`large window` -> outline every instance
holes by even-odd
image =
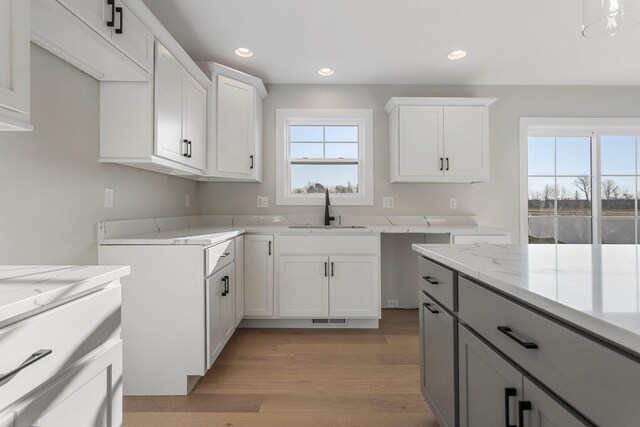
[[[324,204],[324,192],[329,190],[333,204],[352,204],[369,205],[373,204],[372,135],[372,110],[292,110],[278,109],[276,113],[277,150],[276,176],[277,186],[277,204],[283,205],[304,204]]]
[[[638,208],[638,181],[640,177],[640,122],[629,119],[547,119],[548,123],[543,119],[521,119],[521,138],[523,142],[521,167],[525,169],[522,179],[523,206],[522,233],[528,243],[578,243],[633,244],[640,243],[640,232]]]

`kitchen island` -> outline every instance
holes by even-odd
[[[419,294],[421,302],[422,391],[443,426],[546,425],[569,426],[573,425],[634,426],[640,418],[640,345],[639,280],[640,255],[637,245],[475,245],[413,245],[413,250],[419,254]]]

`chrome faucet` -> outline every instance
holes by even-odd
[[[335,220],[335,217],[331,216],[330,215],[329,210],[330,202],[329,195],[329,191],[330,190],[326,189],[325,198],[325,216],[324,225],[327,226],[331,225],[330,222]]]

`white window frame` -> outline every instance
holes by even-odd
[[[521,117],[519,121],[520,127],[519,142],[520,162],[519,166],[520,174],[519,208],[520,224],[520,244],[528,244],[528,139],[531,134],[553,134],[590,135],[592,139],[592,162],[591,169],[592,183],[598,183],[598,185],[592,185],[592,244],[598,244],[601,240],[601,227],[600,184],[601,180],[600,161],[600,135],[627,135],[631,134],[640,135],[640,118],[570,118],[548,117]]]
[[[290,189],[290,168],[291,160],[289,154],[289,126],[298,125],[357,125],[359,129],[359,141],[358,160],[359,168],[358,185],[359,193],[353,194],[331,193],[331,205],[363,205],[372,206],[374,199],[373,140],[373,110],[369,109],[276,109],[276,205],[324,205],[324,194],[291,194]]]

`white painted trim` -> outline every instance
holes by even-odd
[[[474,98],[452,97],[392,97],[387,103],[384,108],[387,113],[389,113],[396,107],[401,105],[404,106],[490,106],[499,99],[495,98]]]
[[[255,87],[258,91],[262,99],[266,98],[268,94],[265,86],[263,82],[260,78],[256,77],[215,62],[197,62],[201,69],[217,75],[222,75]]]
[[[519,243],[524,244],[528,243],[528,137],[530,133],[543,135],[548,134],[571,133],[572,135],[581,134],[592,136],[592,182],[599,183],[601,179],[600,166],[600,135],[631,134],[638,134],[640,130],[640,118],[607,118],[603,117],[587,118],[543,117],[520,117],[519,122],[520,127],[519,134],[519,155],[520,161],[519,178],[520,182],[519,189],[519,212],[520,232]],[[592,185],[592,241],[596,244],[601,242],[601,211],[599,202],[601,195],[599,185]]]
[[[373,110],[369,109],[276,109],[276,205],[324,205],[324,194],[294,196],[289,194],[289,174],[287,150],[287,138],[286,131],[288,123],[293,122],[297,124],[304,123],[314,124],[318,123],[327,124],[349,123],[350,124],[357,123],[360,129],[359,172],[359,184],[361,191],[360,195],[331,194],[331,203],[335,205],[359,205],[372,206],[374,197],[373,140]]]

